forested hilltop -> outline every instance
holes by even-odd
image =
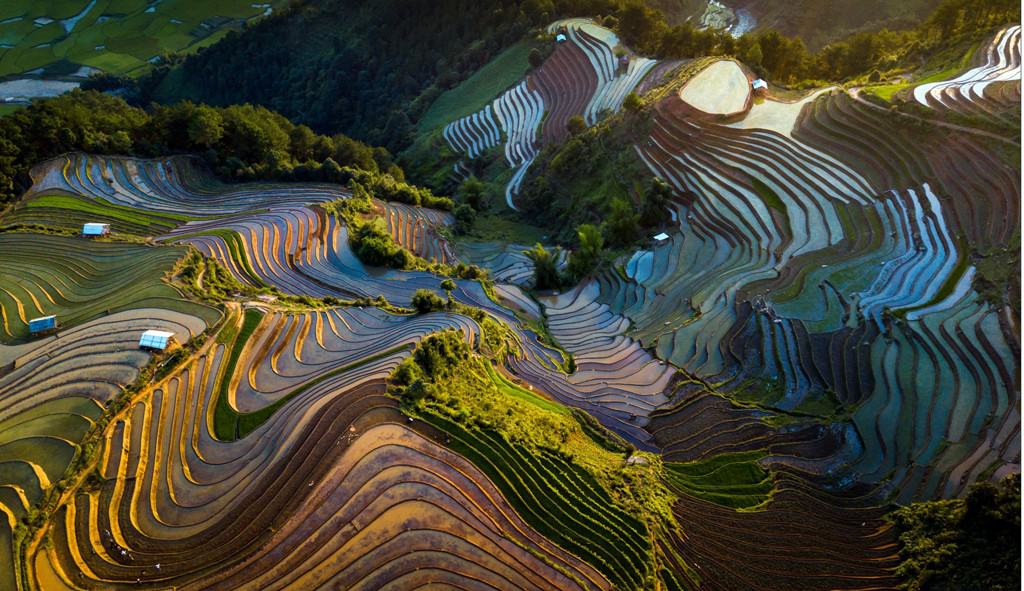
[[[371,2],[356,0],[307,0],[294,3],[290,8],[220,42],[195,58],[173,67],[156,70],[143,84],[142,100],[174,101],[183,98],[219,105],[246,102],[261,103],[321,132],[344,130],[351,136],[395,149],[411,131],[411,123],[442,90],[455,84],[491,60],[501,49],[519,40],[530,28],[548,19],[544,11],[510,0],[383,0]]]
[[[390,200],[437,206],[439,201],[428,191],[404,184],[404,174],[385,149],[372,147],[341,134],[319,135],[304,125],[296,125],[283,116],[260,106],[234,105],[222,108],[183,102],[168,106],[155,105],[148,110],[131,106],[121,98],[94,91],[76,90],[59,97],[37,101],[27,108],[0,119],[0,208],[22,194],[33,183],[28,171],[35,164],[61,154],[77,151],[101,154],[149,157],[183,154],[197,155],[224,181],[243,181],[261,179],[346,182],[353,176],[345,170],[357,170],[363,173],[361,180]]]
[[[879,20],[897,29],[872,29],[863,9],[841,2],[825,19],[836,25],[810,38],[806,19],[791,18],[794,8],[782,8],[779,3],[751,2],[751,8],[769,19],[765,25],[738,38],[723,30],[701,29],[692,22],[675,22],[671,2],[645,2],[641,0],[481,0],[382,0],[370,3],[353,0],[298,0],[288,9],[187,58],[172,58],[140,81],[102,79],[91,82],[99,90],[123,85],[131,103],[172,102],[184,99],[216,105],[256,102],[323,133],[341,132],[397,153],[412,143],[416,124],[439,95],[459,84],[531,30],[562,17],[592,15],[617,31],[631,48],[651,57],[678,59],[709,55],[736,56],[774,80],[788,84],[840,81],[896,65],[902,59],[925,60],[928,48],[966,31],[990,27],[1018,7],[1007,0],[988,2],[974,11],[966,0],[949,0],[933,13],[930,9],[938,2],[921,2],[920,7],[879,11]],[[852,30],[863,31],[842,39],[835,37]],[[927,25],[917,26],[930,14]]]

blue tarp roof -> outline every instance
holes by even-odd
[[[160,349],[165,349],[167,346],[174,333],[156,330],[147,330],[142,335],[139,342],[139,346]]]
[[[49,316],[41,317],[29,320],[28,324],[30,332],[35,332],[50,329],[56,327],[56,315],[51,315]]]
[[[85,223],[83,226],[83,234],[88,235],[102,235],[104,232],[109,230],[109,224],[99,223]]]

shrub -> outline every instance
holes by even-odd
[[[528,58],[530,65],[535,68],[539,67],[543,62],[543,56],[538,48],[533,48],[530,52]]]
[[[570,135],[576,136],[582,133],[586,130],[586,124],[582,116],[578,115],[575,115],[567,121],[566,127]]]
[[[944,591],[958,589],[982,589],[1006,591],[1020,589],[1020,511],[1020,474],[1008,477],[998,484],[979,482],[971,487],[966,498],[915,503],[895,511],[888,516],[899,532],[901,563],[897,572],[904,580],[903,588],[915,591],[926,589]]]
[[[432,291],[427,289],[418,289],[414,294],[411,300],[412,306],[421,314],[444,310],[446,306],[445,302],[442,298]]]
[[[464,203],[457,206],[454,211],[455,221],[456,219],[454,228],[456,233],[461,234],[469,233],[473,228],[476,218],[476,211],[469,205]]]
[[[634,92],[630,92],[625,98],[623,102],[623,106],[628,112],[635,113],[639,112],[643,106],[639,96]]]
[[[394,266],[404,269],[407,259],[400,254],[404,251],[395,243],[385,227],[382,219],[376,217],[373,221],[360,224],[357,228],[352,229],[352,245],[354,253],[365,263],[376,266]]]
[[[467,204],[477,211],[483,211],[489,208],[490,204],[490,197],[487,191],[487,186],[475,176],[470,176],[460,185],[458,194],[463,203]]]

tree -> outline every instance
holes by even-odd
[[[541,66],[544,60],[543,56],[538,48],[533,48],[530,52],[528,58],[530,64],[533,68],[537,68]]]
[[[621,198],[616,198],[611,201],[605,224],[610,243],[617,246],[627,246],[635,240],[639,231],[639,216],[629,202]]]
[[[341,172],[341,168],[333,158],[328,157],[323,162],[320,168],[320,172],[323,178],[328,181],[335,182],[339,181],[339,176]]]
[[[455,232],[458,234],[464,234],[469,233],[472,229],[476,219],[476,211],[469,205],[464,203],[457,206],[453,211],[455,219]]]
[[[458,195],[462,201],[470,206],[477,211],[483,211],[489,208],[490,204],[486,185],[475,176],[470,176],[459,186]]]
[[[580,134],[586,130],[586,124],[582,116],[578,115],[573,115],[568,121],[566,125],[568,131],[570,135],[575,136]]]
[[[642,110],[643,104],[638,95],[634,92],[630,92],[625,98],[623,102],[623,107],[629,112],[636,113]]]
[[[640,0],[629,0],[620,11],[618,16],[619,24],[619,31],[627,45],[644,52],[653,53],[656,49],[667,27],[662,14],[648,6]]]
[[[760,44],[755,40],[745,52],[742,57],[744,61],[751,65],[760,66],[763,60],[763,53]]]
[[[886,517],[895,525],[899,535],[901,563],[896,572],[905,582],[904,588],[911,591],[977,589],[1006,591],[1020,589],[1020,523],[1021,501],[1020,474],[1014,474],[997,483],[978,482],[969,489],[966,498],[915,503],[898,509]]]
[[[541,290],[558,288],[561,284],[561,279],[557,266],[557,258],[552,252],[547,250],[538,242],[534,247],[522,252],[534,263],[535,288]]]
[[[444,290],[447,296],[447,304],[450,309],[454,302],[453,298],[452,293],[456,288],[455,282],[450,279],[444,279],[441,283],[441,289]]]
[[[304,125],[298,125],[289,133],[291,155],[297,160],[303,162],[313,159],[313,154],[314,148],[317,138],[316,134],[308,127]]]
[[[218,143],[224,135],[224,122],[222,116],[214,109],[202,104],[194,109],[188,122],[187,131],[189,139],[192,143],[205,147],[210,147]]]
[[[445,306],[445,302],[442,298],[432,291],[427,289],[417,289],[411,300],[412,306],[421,314],[444,310]]]
[[[644,197],[644,205],[641,212],[640,221],[644,226],[658,226],[662,221],[666,213],[666,209],[671,201],[673,190],[669,184],[659,177],[654,177]]]
[[[600,259],[604,244],[604,239],[599,228],[591,224],[583,224],[577,228],[578,247],[571,255],[569,263],[569,272],[573,279],[577,281],[593,271]]]

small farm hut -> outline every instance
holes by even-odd
[[[82,235],[87,236],[107,236],[110,232],[110,224],[102,223],[84,223],[82,231]]]
[[[566,42],[567,38],[565,34],[560,32],[556,35],[555,39],[557,43],[561,43]]]
[[[30,334],[38,334],[57,329],[57,319],[55,315],[47,316],[31,319],[28,324]]]
[[[655,243],[659,245],[664,244],[669,241],[669,234],[662,232],[653,237]]]
[[[155,330],[146,330],[142,335],[139,342],[140,348],[150,350],[164,351],[173,340],[174,333],[165,331]]]
[[[768,83],[764,80],[759,78],[754,80],[751,84],[752,89],[755,93],[762,92],[767,92],[768,88]]]

